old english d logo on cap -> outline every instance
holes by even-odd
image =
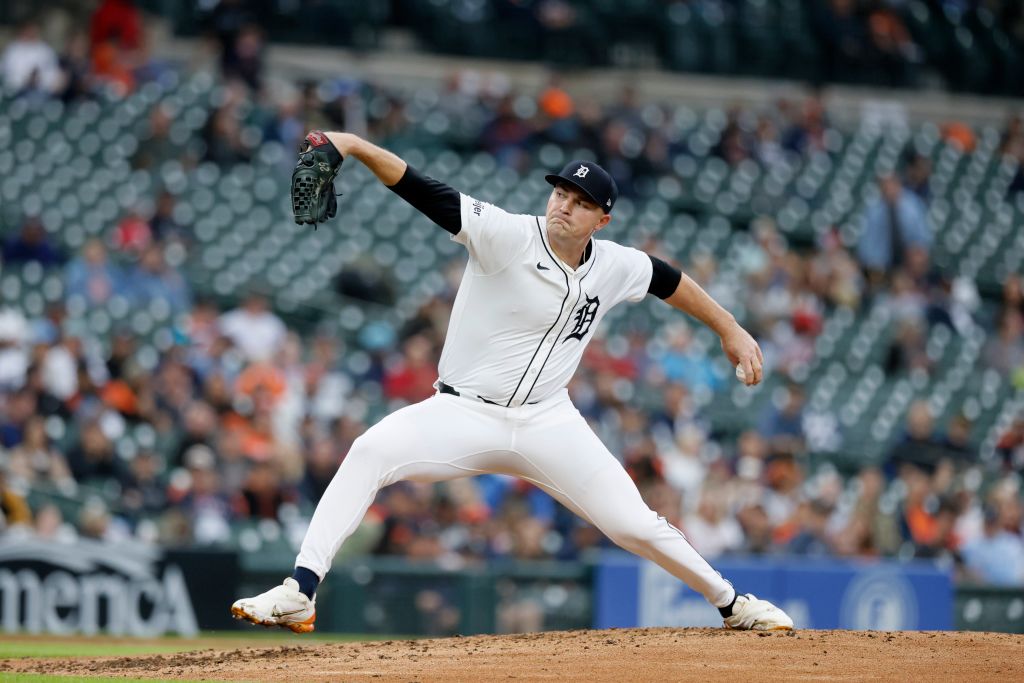
[[[549,174],[544,177],[552,185],[565,183],[576,188],[586,195],[595,204],[601,207],[607,214],[612,208],[617,198],[617,187],[610,174],[599,165],[593,162],[580,160],[570,161],[559,174]]]

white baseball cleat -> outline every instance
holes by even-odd
[[[733,615],[723,620],[726,628],[740,630],[771,631],[776,630],[793,630],[793,621],[785,612],[768,601],[756,598],[752,593],[744,595],[738,595],[732,609]]]
[[[269,627],[276,626],[289,629],[296,633],[307,633],[314,630],[315,614],[315,596],[312,600],[300,591],[297,581],[292,578],[286,578],[282,584],[254,597],[240,599],[234,602],[231,608],[232,615],[237,619],[244,619],[252,623]]]

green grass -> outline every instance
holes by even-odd
[[[183,681],[179,679],[172,682],[159,679],[139,679],[95,677],[59,676],[44,674],[10,674],[0,673],[0,683],[124,683],[133,681],[137,683],[217,683],[213,681]]]
[[[0,642],[0,659],[9,658],[28,658],[98,656],[119,656],[149,654],[161,654],[200,649],[208,647],[195,641],[174,643],[170,638],[166,644],[153,642],[136,644],[95,639],[84,637],[59,641],[48,640],[46,636],[40,636],[39,639],[19,639],[11,641]],[[139,681],[154,683],[158,679],[133,679],[102,677],[60,676],[48,674],[13,673],[0,673],[0,683],[83,683]]]
[[[230,649],[244,647],[270,647],[280,645],[310,645],[328,643],[402,639],[408,636],[349,634],[309,634],[301,636],[280,630],[245,629],[236,631],[205,631],[197,638],[166,637],[147,641],[134,642],[130,639],[114,638],[107,636],[18,636],[0,642],[0,659],[60,657],[92,657],[160,654],[209,649]],[[161,679],[138,679],[101,677],[59,676],[47,674],[11,673],[0,672],[0,683],[98,683],[136,681],[144,683],[156,683]],[[209,683],[205,681],[191,681],[185,683]]]
[[[224,649],[244,647],[265,647],[279,645],[308,645],[331,643],[410,639],[406,636],[367,634],[308,634],[300,635],[278,630],[253,629],[234,631],[206,631],[196,638],[183,638],[171,636],[148,641],[132,642],[130,638],[115,639],[105,636],[96,637],[80,636],[56,636],[20,637],[0,643],[0,659],[35,657],[92,657],[161,654],[208,649]]]
[[[0,658],[51,657],[111,656],[172,653],[190,650],[202,649],[202,645],[169,643],[165,645],[92,642],[84,639],[78,643],[62,642],[28,641],[0,642]]]

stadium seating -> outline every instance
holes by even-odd
[[[36,109],[5,94],[0,102],[0,187],[5,235],[15,230],[22,214],[37,213],[66,252],[75,253],[89,237],[104,236],[124,213],[165,187],[178,199],[174,217],[195,236],[191,254],[179,264],[197,291],[225,302],[247,290],[269,293],[278,311],[298,325],[315,323],[347,340],[352,353],[345,363],[358,364],[361,329],[374,320],[396,328],[445,283],[439,270],[462,251],[424,218],[389,193],[361,165],[345,166],[339,219],[314,231],[296,226],[291,219],[287,191],[287,151],[273,141],[261,145],[251,162],[223,168],[207,161],[190,170],[173,160],[150,170],[133,170],[131,161],[149,112],[160,102],[178,111],[170,135],[181,146],[198,143],[212,105],[222,99],[221,86],[207,73],[147,85],[123,100],[104,99],[67,106],[53,100]],[[983,291],[994,292],[1008,273],[1020,272],[1024,251],[1024,202],[1007,200],[1006,189],[1016,169],[996,153],[1000,133],[990,126],[977,131],[978,147],[969,154],[946,142],[931,122],[909,129],[871,126],[825,135],[825,150],[803,157],[792,155],[768,170],[751,160],[732,166],[710,153],[726,124],[725,111],[674,109],[673,126],[688,151],[674,158],[673,173],[655,180],[647,197],[621,199],[608,236],[633,245],[656,237],[676,261],[686,264],[694,253],[713,253],[723,274],[738,273],[749,222],[758,215],[771,216],[791,243],[808,245],[835,225],[847,246],[856,243],[864,201],[876,194],[875,175],[894,168],[908,148],[929,158],[934,166],[930,215],[936,234],[933,261],[948,273],[977,280]],[[802,378],[812,410],[836,415],[845,440],[839,451],[813,455],[852,466],[878,461],[901,431],[908,406],[917,398],[927,399],[941,421],[958,412],[974,420],[972,439],[990,459],[995,439],[1024,399],[997,373],[981,369],[979,357],[986,333],[979,327],[962,339],[939,325],[928,336],[928,354],[939,369],[931,375],[888,376],[881,365],[896,324],[881,306],[857,312],[841,307],[829,312],[815,344],[815,359]],[[391,145],[414,165],[462,190],[517,212],[534,212],[547,189],[542,173],[579,151],[544,145],[526,174],[500,166],[489,153],[459,153],[456,128],[439,107],[435,92],[410,95],[410,112],[421,123]],[[177,341],[182,324],[163,301],[131,303],[117,296],[100,308],[89,308],[77,293],[64,291],[61,273],[32,263],[0,271],[1,300],[32,317],[43,315],[48,303],[66,300],[71,323],[105,340],[117,326],[128,325],[144,343],[141,357],[152,363]],[[732,384],[718,393],[695,396],[719,435],[727,438],[745,428],[781,385],[782,377],[772,375],[752,391]],[[395,306],[385,307],[339,296],[333,286],[339,272],[359,264],[389,274],[398,286]],[[673,317],[666,307],[644,305],[617,309],[609,318],[608,337],[639,329],[653,339]],[[760,13],[743,21],[794,21],[795,3],[745,2]],[[128,433],[118,448],[127,459],[138,449],[155,447],[154,435],[145,429]],[[728,368],[709,332],[701,330],[694,341],[713,355],[724,377]],[[735,310],[746,319],[742,278],[732,278]],[[54,437],[69,437],[58,417],[48,427]],[[248,532],[246,544],[277,542]],[[387,409],[378,396],[373,415]]]
[[[656,2],[648,0],[570,0],[553,21],[538,10],[544,3],[467,2],[454,0],[413,0],[397,4],[329,0],[310,7],[290,3],[257,5],[254,16],[271,40],[311,42],[362,48],[378,46],[385,31],[398,26],[414,32],[423,49],[449,54],[542,61],[573,66],[661,66],[679,71],[785,78],[794,80],[863,82],[888,76],[866,56],[833,73],[824,68],[832,46],[823,2],[816,0],[703,0],[691,2]],[[904,61],[911,81],[939,78],[952,90],[1011,95],[1023,93],[1019,75],[1024,54],[1018,33],[998,15],[1000,3],[951,4],[935,0],[913,0],[891,4],[916,49]],[[178,33],[195,36],[209,19],[196,4],[146,0],[139,5],[172,18]],[[870,53],[866,12],[855,18],[865,35],[863,52]]]

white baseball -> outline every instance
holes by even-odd
[[[742,365],[738,364],[735,369],[735,373],[736,377],[739,381],[744,382],[746,377],[744,369]]]

